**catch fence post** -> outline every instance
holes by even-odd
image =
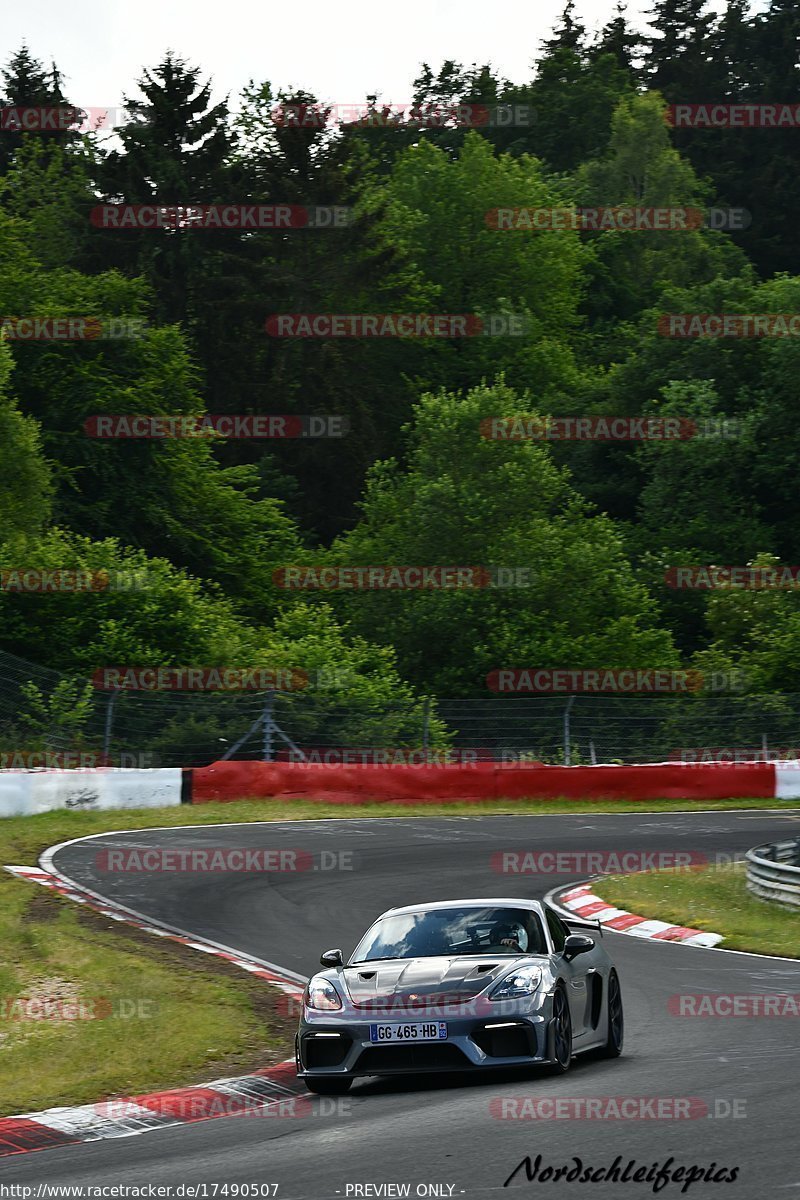
[[[105,722],[103,752],[103,760],[104,764],[108,764],[113,724],[114,705],[117,695],[117,690],[112,690],[109,697],[107,705]]]
[[[268,691],[263,714],[263,761],[271,761],[273,757],[273,720],[274,690]]]
[[[564,713],[563,723],[564,731],[564,764],[567,766],[571,765],[570,734],[570,711],[574,703],[575,695],[569,697]]]
[[[430,708],[431,704],[430,697],[425,697],[423,701],[423,718],[422,741],[422,746],[425,765],[428,763],[429,735],[429,730]]]

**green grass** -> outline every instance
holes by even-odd
[[[9,1003],[24,997],[81,1002],[85,1019],[0,1019],[0,1114],[7,1115],[60,1104],[90,1102],[109,1095],[130,1094],[250,1069],[286,1057],[285,1030],[279,1036],[261,1016],[264,987],[243,973],[209,967],[208,956],[191,952],[123,926],[8,876],[0,885],[0,936],[3,948],[0,997]]]
[[[0,1014],[0,1115],[198,1082],[221,1075],[243,1073],[289,1055],[294,1023],[277,1007],[279,995],[231,965],[113,921],[0,871],[0,1001],[12,1002],[24,996],[83,1001],[85,1006],[101,996],[113,1015],[79,1020],[13,1020]],[[60,841],[114,830],[272,820],[315,820],[326,817],[348,818],[621,812],[776,807],[774,799],[691,804],[677,801],[644,802],[504,801],[432,805],[370,804],[351,806],[304,801],[248,800],[232,803],[106,812],[57,812],[0,820],[0,864],[35,865],[42,850]],[[121,1003],[136,1015],[115,1015]]]
[[[756,899],[745,888],[745,863],[736,863],[722,866],[685,871],[672,869],[609,877],[593,885],[593,890],[614,906],[654,919],[724,935],[722,948],[800,958],[800,912]]]

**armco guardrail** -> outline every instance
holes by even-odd
[[[759,898],[800,909],[800,837],[782,842],[759,845],[746,853],[747,868],[747,889]]]

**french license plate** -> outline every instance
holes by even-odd
[[[433,1021],[402,1024],[370,1024],[370,1039],[372,1043],[378,1043],[417,1042],[442,1040],[447,1038],[447,1022]]]

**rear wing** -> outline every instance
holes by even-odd
[[[601,939],[603,936],[603,926],[599,920],[594,920],[569,916],[565,916],[564,919],[569,926],[576,925],[582,927],[594,929],[599,932]]]

